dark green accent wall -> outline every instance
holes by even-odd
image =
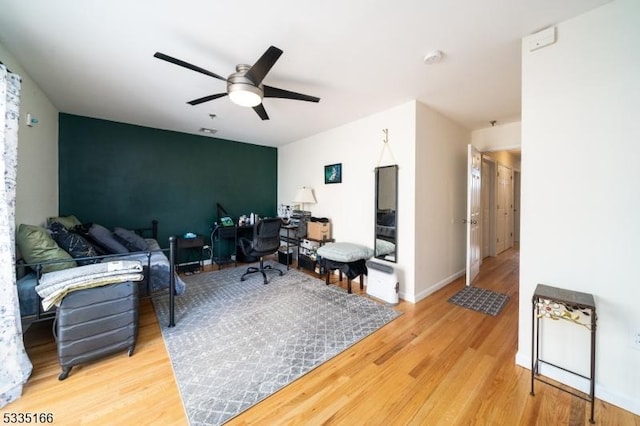
[[[159,221],[159,241],[162,247],[168,246],[168,236],[194,232],[209,237],[213,221],[217,219],[216,203],[220,203],[234,219],[243,214],[256,213],[262,216],[275,216],[277,208],[277,149],[220,139],[162,130],[61,113],[59,117],[59,206],[61,215],[74,214],[83,222],[99,223],[111,229],[116,226],[131,228],[148,226],[153,218]]]

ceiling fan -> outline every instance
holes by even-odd
[[[190,101],[189,105],[196,105],[229,95],[230,99],[236,104],[247,107],[252,107],[262,120],[268,120],[269,117],[262,103],[262,98],[280,98],[314,102],[319,102],[320,98],[273,87],[261,84],[264,78],[282,54],[282,50],[271,45],[260,58],[252,65],[240,64],[236,66],[236,71],[226,78],[202,68],[159,52],[154,53],[154,57],[227,82],[227,92],[210,95]]]

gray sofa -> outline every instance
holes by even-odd
[[[32,263],[27,263],[19,261],[16,264],[17,278],[17,286],[23,330],[25,330],[34,322],[54,318],[56,311],[55,307],[45,311],[42,306],[42,300],[36,290],[42,276],[50,271],[54,272],[59,269],[69,266],[68,262],[81,265],[117,260],[139,260],[143,267],[143,280],[137,283],[141,298],[147,296],[151,297],[168,293],[170,298],[170,322],[169,326],[173,326],[174,318],[174,309],[173,296],[182,294],[185,290],[185,284],[175,272],[175,238],[170,238],[170,247],[162,250],[157,240],[157,229],[158,223],[154,220],[150,228],[139,228],[134,231],[144,239],[146,245],[146,250],[123,253],[114,253],[68,259],[51,260]],[[84,266],[75,266],[82,269]],[[149,233],[150,237],[144,238]]]

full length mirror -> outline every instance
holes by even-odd
[[[392,166],[378,167],[375,170],[375,251],[374,256],[379,259],[396,262],[397,256],[397,201],[398,197],[397,190],[398,168],[397,164]]]

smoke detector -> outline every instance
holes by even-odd
[[[429,65],[438,63],[442,60],[443,55],[442,51],[438,50],[435,50],[430,52],[425,56],[423,60],[425,64]]]

